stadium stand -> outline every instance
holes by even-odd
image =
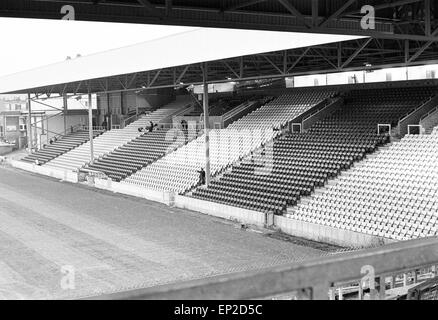
[[[153,162],[175,149],[186,143],[188,138],[186,135],[181,136],[181,132],[173,129],[168,130],[156,130],[152,132],[145,133],[110,153],[100,158],[92,165],[88,165],[87,168],[104,173],[114,181],[119,181],[134,173],[149,164]]]
[[[324,100],[335,95],[335,91],[323,90],[310,90],[306,91],[301,91],[290,93],[286,93],[271,101],[262,107],[254,111],[235,122],[231,124],[228,128],[234,129],[253,128],[279,128],[285,125],[289,122],[315,105]]]
[[[205,136],[204,134],[195,140],[169,154],[121,182],[138,185],[149,189],[173,191],[180,193],[184,193],[199,182],[199,175],[198,171],[205,166],[205,148],[204,146]],[[235,161],[244,154],[248,153],[253,149],[272,138],[275,133],[272,129],[262,131],[258,131],[258,134],[251,134],[248,130],[244,132],[240,132],[225,129],[223,130],[212,130],[209,132],[210,142],[210,159],[211,173],[214,175],[226,168],[231,162]]]
[[[77,131],[63,136],[51,144],[46,146],[32,154],[27,155],[21,160],[26,162],[35,163],[37,159],[39,164],[43,164],[54,159],[59,156],[75,148],[88,141],[89,141],[89,131]],[[94,131],[94,137],[96,137],[102,133],[102,131]]]
[[[370,157],[342,175],[307,201],[288,211],[287,217],[319,224],[365,233],[396,240],[403,240],[438,235],[438,127],[429,135],[407,135],[399,141],[380,151],[374,157]]]
[[[199,134],[192,129],[185,132],[172,129],[168,130],[158,130],[144,134],[138,137],[124,145],[98,159],[93,165],[88,165],[87,168],[105,173],[111,179],[118,182],[133,174],[142,168],[157,160],[166,154],[192,140]],[[213,109],[220,113],[225,112],[230,105],[239,103],[242,99],[221,99]]]
[[[233,109],[246,101],[248,99],[238,96],[233,97],[224,97],[216,99],[216,101],[210,101],[209,110],[209,116],[220,116]],[[203,112],[201,104],[196,104],[193,110],[186,114],[188,116],[200,116]]]
[[[143,134],[137,129],[148,127],[151,120],[154,124],[158,124],[164,119],[181,110],[181,103],[173,103],[156,110],[146,115],[135,121],[123,129],[115,129],[108,131],[94,139],[93,138],[94,158],[97,159],[136,138]],[[79,169],[90,162],[90,143],[88,142],[79,147],[56,158],[46,163],[45,165],[69,170],[75,170]]]
[[[285,213],[287,206],[295,205],[302,196],[309,196],[315,188],[323,186],[329,178],[334,178],[343,170],[349,169],[353,162],[360,160],[368,153],[375,151],[377,147],[389,141],[389,134],[377,134],[377,123],[388,123],[395,125],[400,117],[414,109],[431,95],[432,90],[425,88],[406,88],[402,89],[356,90],[346,95],[344,106],[333,114],[316,123],[305,133],[295,133],[280,137],[274,141],[270,157],[261,153],[243,161],[218,179],[212,182],[208,188],[199,188],[192,193],[193,197],[264,212]],[[274,124],[282,113],[294,109],[290,107],[277,111],[273,109],[268,113],[261,112],[261,118],[254,123],[261,126]]]
[[[432,110],[432,111],[425,115],[424,115],[420,121],[420,125],[425,129],[425,133],[430,134],[432,131],[434,127],[438,126],[438,105],[437,107]]]
[[[335,92],[324,90],[310,91],[308,95],[301,92],[285,94],[254,111],[230,125],[227,129],[219,130],[211,130],[210,135],[210,163],[212,176],[220,173],[231,164],[245,156],[262,145],[267,143],[280,134],[279,128],[328,97],[332,96]],[[126,179],[121,183],[129,183],[150,189],[171,191],[184,194],[199,183],[199,170],[205,166],[204,144],[205,136],[203,135],[195,140],[162,158],[156,162],[144,168]]]

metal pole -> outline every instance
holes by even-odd
[[[47,114],[46,115],[46,123],[47,137],[46,139],[47,143],[48,143],[50,139],[49,135],[50,137],[49,124],[49,118]]]
[[[94,163],[94,159],[93,140],[93,131],[92,112],[92,101],[91,94],[88,94],[88,109],[89,127],[89,131],[90,149],[90,163],[92,164]]]
[[[112,129],[112,117],[111,112],[110,99],[110,95],[111,94],[107,93],[107,111],[108,121],[106,121],[107,123],[107,128],[104,128],[110,130]]]
[[[207,71],[207,64],[205,61],[203,64],[203,102],[204,122],[205,144],[205,149],[206,163],[205,167],[206,181],[206,185],[208,186],[210,182],[210,154],[209,149],[210,145],[209,138],[209,98],[208,94]]]
[[[64,93],[63,98],[63,114],[64,130],[64,135],[66,134],[67,130],[67,118],[66,120],[67,112],[67,97]]]
[[[32,130],[31,109],[31,102],[30,93],[28,93],[28,146],[30,150],[30,153],[32,153]]]

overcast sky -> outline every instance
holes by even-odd
[[[109,23],[72,21],[0,18],[0,28],[1,32],[0,45],[0,76],[9,74],[65,60],[68,55],[74,58],[78,54],[84,55],[121,47],[194,29],[186,27]]]

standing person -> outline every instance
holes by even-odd
[[[204,168],[202,168],[198,171],[199,173],[200,185],[204,185],[205,183],[205,178],[206,176]]]
[[[185,139],[187,140],[188,136],[188,125],[186,120],[185,122],[184,118],[182,121],[181,119],[181,124],[182,130],[184,134]]]
[[[149,132],[152,132],[153,130],[154,124],[151,120],[150,123]]]

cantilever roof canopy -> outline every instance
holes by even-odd
[[[261,31],[218,29],[205,28],[173,35],[150,41],[61,62],[5,76],[0,78],[0,93],[34,93],[39,94],[62,93],[103,92],[113,90],[112,82],[116,82],[121,89],[146,88],[152,88],[159,76],[169,72],[169,68],[182,66],[180,69],[173,68],[173,84],[177,84],[183,81],[190,68],[199,68],[199,63],[226,59],[262,53],[306,47],[361,38],[357,36],[294,33]],[[224,64],[233,78],[238,72],[234,66],[229,65],[225,60]],[[276,66],[267,56],[265,62]]]

